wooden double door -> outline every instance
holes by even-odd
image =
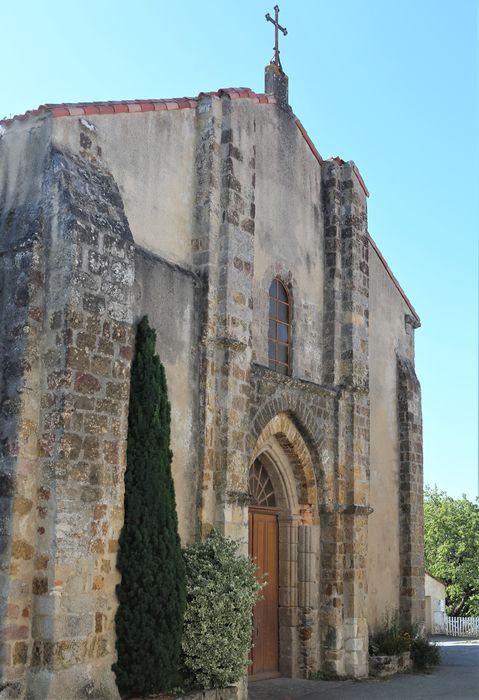
[[[257,566],[257,572],[259,577],[266,573],[267,585],[263,588],[261,598],[255,606],[253,617],[252,662],[249,669],[250,676],[257,676],[261,674],[274,674],[278,672],[279,650],[278,627],[278,522],[276,513],[263,509],[249,508],[249,553],[254,559]]]

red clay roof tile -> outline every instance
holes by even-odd
[[[49,108],[45,111],[50,111],[53,117],[70,116],[70,112],[67,107],[60,106],[56,106],[58,107],[54,107],[50,110]],[[14,120],[9,120],[12,121]]]
[[[83,108],[83,114],[86,115],[92,115],[99,114],[100,112],[99,107],[93,104],[89,104],[91,105],[85,105]],[[75,108],[70,108],[70,114],[72,114],[72,109],[77,109]]]

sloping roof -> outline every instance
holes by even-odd
[[[440,583],[445,586],[447,585],[445,581],[440,578],[433,575],[428,571],[426,569],[424,574],[434,579]]]
[[[377,245],[369,233],[368,232],[369,241],[371,246],[378,256],[387,273],[393,282],[395,286],[407,305],[414,319],[416,328],[420,327],[421,323],[420,318],[406,294],[399,283]]]
[[[276,98],[271,94],[256,93],[249,88],[242,87],[238,88],[226,88],[211,92],[202,92],[196,97],[187,97],[167,99],[134,100],[76,103],[44,104],[35,109],[8,119],[0,120],[0,126],[7,127],[17,121],[24,121],[29,118],[49,113],[53,118],[66,117],[77,117],[95,115],[148,112],[153,111],[170,111],[182,109],[193,109],[197,107],[199,101],[203,96],[226,97],[233,99],[248,99],[261,104],[276,104]],[[391,270],[373,239],[368,233],[370,245],[376,253],[392,281],[407,305],[415,321],[416,328],[420,326],[420,319],[416,311]],[[315,158],[321,165],[324,161],[298,117],[294,117],[295,123]],[[354,162],[350,161],[355,175],[366,196],[370,195],[359,171]],[[340,166],[346,162],[339,157],[333,158]]]
[[[166,111],[189,108],[195,108],[202,96],[214,96],[219,97],[226,96],[232,99],[250,99],[258,103],[267,104],[276,104],[275,96],[268,94],[258,94],[248,88],[225,88],[214,92],[202,92],[196,97],[188,97],[165,99],[133,100],[75,103],[44,104],[34,110],[30,110],[21,115],[17,115],[9,119],[0,120],[1,125],[8,126],[15,121],[22,121],[31,116],[36,116],[47,113],[54,117],[83,116],[99,114],[131,113],[153,111]]]

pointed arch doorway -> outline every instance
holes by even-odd
[[[319,668],[319,522],[316,477],[309,449],[289,414],[281,413],[270,420],[258,437],[252,453],[252,460],[249,472],[249,553],[255,557],[259,573],[268,572],[268,584],[262,591],[264,599],[257,604],[253,618],[254,625],[252,659],[249,670],[250,680],[278,675],[289,677],[305,677]]]
[[[253,617],[252,661],[249,672],[251,677],[279,674],[279,630],[278,617],[279,613],[278,600],[279,593],[278,582],[279,573],[278,530],[278,510],[273,485],[265,466],[260,459],[256,459],[251,467],[249,479],[249,488],[252,504],[249,509],[249,554],[255,560],[259,577],[266,577],[267,584],[263,590],[261,598],[255,606]]]

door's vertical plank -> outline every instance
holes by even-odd
[[[248,552],[250,557],[254,559],[255,557],[254,532],[254,516],[252,511],[249,511],[248,516]],[[256,620],[254,612],[253,614],[252,636],[250,657],[251,661],[248,670],[248,674],[253,676],[255,665],[255,647],[256,625]]]
[[[249,671],[253,675],[261,673],[278,671],[278,555],[278,526],[276,514],[249,512],[249,551],[256,561],[258,577],[266,574],[267,584],[262,592],[262,598],[256,603],[253,619],[253,638],[252,663]]]

